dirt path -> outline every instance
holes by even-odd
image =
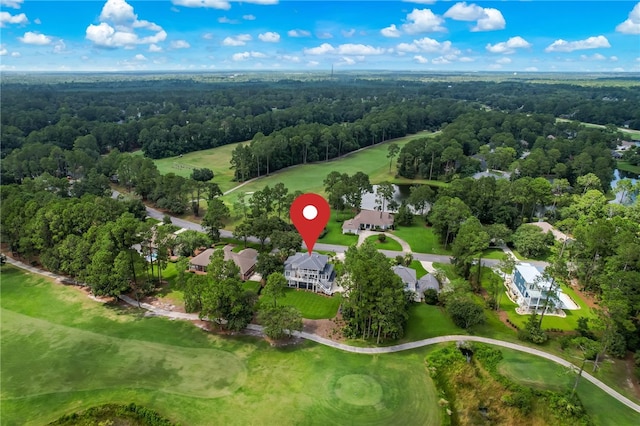
[[[441,343],[463,341],[470,341],[488,344],[502,347],[526,353],[546,359],[571,369],[577,370],[576,366],[570,362],[557,356],[532,348],[513,343],[485,337],[465,335],[452,335],[442,336],[386,347],[357,347],[334,341],[324,337],[304,331],[291,333],[293,336],[352,353],[367,354],[380,354],[391,353],[414,349]],[[612,397],[640,414],[640,405],[627,398],[588,373],[583,371],[582,376]],[[184,319],[192,321],[200,321],[199,315],[168,311],[142,302],[141,307],[150,311],[155,315],[178,319]],[[7,262],[17,267],[57,280],[63,280],[65,277],[25,264],[7,256]],[[254,332],[262,332],[264,327],[253,324],[248,324],[247,329]],[[120,299],[134,306],[139,306],[136,301],[121,294]]]

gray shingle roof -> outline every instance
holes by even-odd
[[[418,291],[422,293],[428,289],[433,289],[439,292],[440,290],[440,285],[437,279],[434,274],[430,273],[425,275],[418,280]]]
[[[297,253],[289,257],[285,262],[285,268],[290,270],[295,269],[303,269],[319,271],[324,271],[328,263],[328,256],[312,252],[310,256],[306,253]]]
[[[393,267],[393,272],[400,277],[402,281],[406,284],[416,284],[416,271],[413,269],[404,266],[398,265]]]

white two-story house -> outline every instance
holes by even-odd
[[[308,253],[297,253],[286,260],[284,266],[284,273],[289,287],[306,289],[331,295],[334,278],[335,275],[333,265],[328,263],[328,256],[312,252],[310,256]]]

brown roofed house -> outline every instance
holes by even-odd
[[[349,233],[358,234],[362,230],[366,230],[383,229],[381,230],[393,229],[394,221],[394,217],[392,213],[373,210],[362,209],[353,219],[348,220],[343,223],[342,230],[343,234]]]
[[[226,261],[231,260],[237,265],[240,270],[240,277],[244,282],[253,275],[257,261],[257,251],[251,248],[245,249],[238,253],[232,252],[233,246],[228,245],[223,248],[225,262]],[[212,255],[215,250],[210,248],[189,260],[189,270],[198,273],[206,273],[208,265],[210,264]]]

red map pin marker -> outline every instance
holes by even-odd
[[[302,237],[307,247],[309,255],[311,255],[312,250],[319,236],[328,222],[330,217],[330,207],[326,200],[320,195],[312,193],[307,193],[296,198],[293,202],[290,209],[290,216],[291,220]]]

